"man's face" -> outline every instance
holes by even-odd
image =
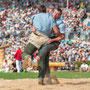
[[[53,13],[53,17],[55,20],[60,18],[60,15],[61,17],[60,10],[59,12],[56,8]]]

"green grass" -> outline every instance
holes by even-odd
[[[31,78],[37,78],[38,74],[39,73],[28,72],[24,72],[26,73],[0,73],[0,78],[9,79],[18,79]]]
[[[53,74],[57,76],[57,78],[64,78],[68,79],[79,78],[90,78],[90,72],[54,72],[50,74],[53,75]]]
[[[57,78],[64,78],[69,79],[72,78],[70,79],[75,78],[90,78],[90,73],[88,72],[51,72],[51,75],[56,75]],[[0,78],[7,79],[19,79],[30,78],[34,78],[32,79],[37,78],[38,78],[38,73],[28,72],[24,73],[0,73]]]

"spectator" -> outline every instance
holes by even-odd
[[[69,70],[75,70],[75,68],[73,64],[73,63],[70,62],[69,65]]]
[[[83,72],[87,72],[88,68],[88,66],[84,60],[83,63],[80,67],[80,71]]]
[[[14,55],[14,57],[16,60],[16,66],[18,74],[20,71],[21,73],[21,68],[22,70],[21,65],[21,61],[22,59],[21,58],[22,52],[20,48],[18,48],[18,49]]]
[[[14,71],[12,72],[17,72],[16,65],[16,61],[14,60],[11,65],[11,68],[10,69]]]
[[[3,64],[3,71],[8,72],[9,72],[10,69],[9,64],[7,60],[5,60],[5,62]]]

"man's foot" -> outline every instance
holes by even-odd
[[[52,85],[51,77],[46,78],[47,80],[46,79],[46,84],[51,85]]]
[[[26,67],[26,66],[31,67],[32,67],[32,65],[31,56],[29,55],[25,57],[25,61],[24,59],[22,66],[24,70]]]
[[[58,79],[57,79],[55,75],[53,75],[52,78],[53,79],[55,84],[59,84],[60,83]]]
[[[39,80],[38,83],[40,85],[45,85],[43,81],[44,80]]]

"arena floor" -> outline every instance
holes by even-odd
[[[37,81],[39,80],[35,79],[22,79],[12,80],[8,80],[0,79],[0,90],[90,90],[90,78],[88,79],[58,79],[60,82],[60,84],[54,84],[53,82],[53,85],[47,85],[41,86],[43,85],[38,85]]]

